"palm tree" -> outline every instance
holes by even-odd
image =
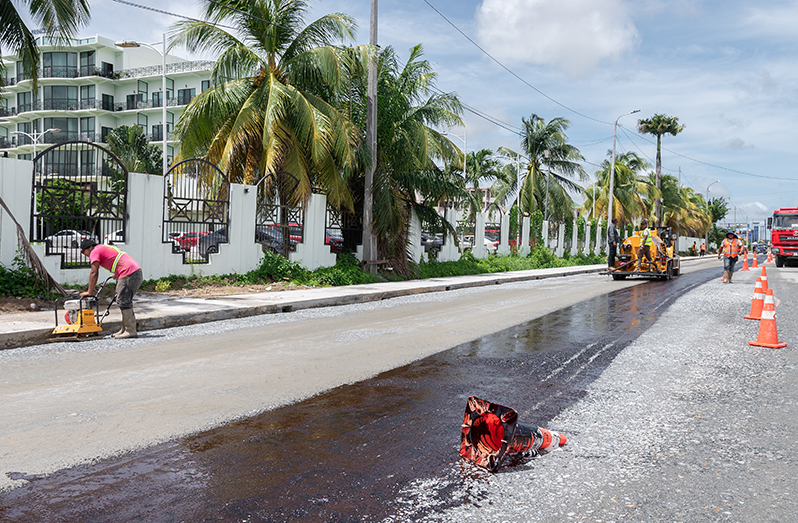
[[[109,132],[105,139],[108,145],[108,150],[119,158],[129,172],[152,174],[162,174],[162,152],[158,146],[150,144],[141,127],[137,125],[128,126],[122,125]]]
[[[172,45],[182,45],[192,52],[214,52],[220,54],[211,72],[212,87],[193,99],[174,128],[182,142],[180,157],[203,156],[226,172],[230,181],[253,183],[266,176],[276,182],[284,173],[292,179],[292,204],[307,200],[315,186],[324,187],[331,203],[351,208],[352,202],[346,180],[353,170],[358,142],[357,128],[329,101],[345,84],[348,52],[333,44],[353,39],[354,19],[342,13],[328,14],[306,25],[303,20],[309,6],[305,0],[203,0],[205,21],[185,21],[176,24]],[[236,31],[227,31],[223,26],[234,26]]]
[[[46,35],[57,40],[64,40],[75,34],[80,27],[89,21],[89,0],[25,0],[21,3],[10,0],[0,0],[0,50],[5,54],[18,54],[22,63],[24,77],[32,79],[34,90],[38,83],[38,71],[40,59],[35,37],[25,23],[15,4],[24,4],[27,8],[27,13],[34,23],[45,30]],[[0,62],[0,72],[5,72],[3,64]]]
[[[559,220],[573,219],[574,202],[569,194],[583,189],[572,179],[575,175],[581,180],[587,179],[588,175],[578,162],[585,160],[577,148],[569,143],[565,132],[571,124],[566,118],[555,118],[547,122],[540,116],[533,114],[527,119],[522,118],[524,130],[521,144],[523,152],[520,158],[525,160],[521,163],[524,179],[521,189],[521,212],[533,213],[536,209],[544,211],[548,199],[549,206],[547,219],[553,216]],[[517,180],[502,187],[503,191],[496,198],[502,197],[504,201],[509,194],[516,191]],[[499,149],[509,160],[515,161],[520,155],[507,148]]]
[[[616,156],[613,210],[613,217],[618,218],[621,225],[645,217],[649,217],[652,208],[651,203],[657,199],[658,192],[654,184],[649,182],[643,172],[651,167],[648,163],[632,151]],[[599,181],[583,190],[584,202],[580,209],[580,214],[584,216],[592,211],[595,197],[595,204],[596,216],[605,216],[608,210],[611,161],[605,158],[596,174]],[[613,151],[609,150],[606,156],[611,157]]]
[[[380,256],[390,260],[401,275],[411,273],[407,264],[407,227],[413,210],[427,227],[456,233],[435,210],[436,205],[466,201],[469,197],[462,174],[462,152],[444,135],[435,129],[464,125],[459,115],[462,110],[460,103],[453,94],[435,94],[431,91],[437,76],[430,63],[422,58],[424,48],[419,44],[412,48],[408,59],[402,63],[392,47],[387,47],[378,55],[378,135],[377,168],[374,175],[373,198],[374,233],[377,237]],[[360,98],[354,116],[365,130],[365,98]],[[360,87],[364,87],[367,80],[365,59],[361,61]]]
[[[672,117],[662,114],[655,114],[652,118],[638,120],[638,131],[642,134],[648,134],[655,135],[657,139],[656,168],[656,186],[659,191],[661,182],[661,137],[665,134],[670,134],[675,136],[684,130],[685,126],[679,124],[678,117]],[[655,204],[655,214],[658,224],[661,220],[661,212],[659,199]]]
[[[490,149],[480,149],[482,150],[469,152],[466,157],[465,182],[473,191],[471,199],[469,203],[469,216],[473,217],[477,212],[481,212],[484,208],[483,192],[480,188],[480,183],[484,181],[492,181],[497,179],[500,175],[500,165],[498,161],[492,157],[493,153]]]

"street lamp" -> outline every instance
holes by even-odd
[[[520,204],[522,188],[521,181],[522,179],[520,169],[520,159],[522,158],[529,161],[529,158],[518,153],[515,153],[516,155],[515,159],[517,171],[517,191],[518,189],[517,198],[518,220],[518,241],[517,245],[520,250],[522,232],[521,230],[522,218],[523,214],[522,213]],[[506,160],[511,158],[507,156],[491,156],[491,158],[502,159]]]
[[[608,199],[608,225],[611,221],[613,216],[614,190],[615,161],[616,157],[616,144],[617,128],[618,122],[621,117],[633,114],[640,112],[640,110],[634,110],[630,112],[622,114],[615,120],[614,127],[612,157],[610,175],[610,185]],[[607,240],[609,243],[609,225],[607,228]]]
[[[166,57],[167,53],[166,40],[166,33],[163,33],[163,39],[162,44],[163,48],[163,52],[159,51],[157,48],[150,44],[133,41],[124,41],[115,43],[116,46],[122,48],[137,48],[144,46],[152,49],[160,54],[162,58],[162,98],[161,102],[162,106],[162,138],[163,156],[162,163],[163,175],[166,175],[168,167],[167,152],[167,132],[166,87]]]
[[[709,199],[708,201],[709,188],[716,183],[720,183],[720,180],[716,180],[708,185],[706,191],[706,200],[705,202],[707,206],[707,211],[711,219],[711,215],[709,211]],[[711,222],[710,226],[707,231],[705,239],[706,247],[708,250],[709,246],[708,237],[709,231],[711,228],[712,224]]]
[[[35,132],[35,131],[31,134],[21,131],[12,131],[10,134],[27,136],[33,143],[33,159],[35,160],[37,153],[37,146],[39,139],[43,137],[46,134],[52,132],[54,133],[61,132],[61,130],[56,128],[51,128],[41,132]]]
[[[544,210],[545,210],[544,216],[544,220],[548,221],[548,208],[549,190],[550,168],[550,161],[551,155],[550,150],[546,149],[543,151],[543,155],[546,162],[547,167],[546,188],[546,193]]]

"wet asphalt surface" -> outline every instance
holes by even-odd
[[[61,471],[44,478],[29,478],[30,484],[0,495],[0,518],[15,521],[378,521],[400,512],[408,519],[415,519],[465,503],[479,503],[484,497],[482,471],[458,462],[459,428],[467,397],[474,395],[518,409],[522,423],[543,425],[582,398],[586,388],[625,347],[651,326],[674,299],[716,276],[716,270],[704,270],[682,275],[670,282],[653,282],[604,295],[357,383],[343,386],[299,403],[271,411],[215,429],[100,462]],[[418,481],[435,481],[434,496],[417,510],[399,505],[401,490]],[[532,457],[518,457],[507,460],[503,473],[522,466]],[[465,501],[461,491],[467,477]]]

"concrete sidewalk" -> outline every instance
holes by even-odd
[[[302,309],[343,305],[376,301],[402,296],[549,278],[599,272],[606,269],[606,264],[521,271],[371,284],[209,297],[178,297],[166,295],[136,296],[135,307],[139,332],[143,331],[266,314],[289,312]],[[0,314],[0,350],[16,348],[48,342],[55,320],[55,311]],[[117,306],[113,306],[103,325],[104,331],[113,332],[121,327],[121,315]],[[63,324],[63,318],[59,318],[59,324]],[[692,260],[683,257],[683,262]]]

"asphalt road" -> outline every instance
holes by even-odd
[[[721,285],[717,269],[690,271],[671,282],[631,286],[594,277],[569,278],[554,295],[585,292],[593,282],[622,289],[561,308],[544,289],[521,283],[518,295],[499,299],[499,307],[484,294],[469,291],[426,307],[422,300],[409,300],[414,322],[423,324],[417,336],[380,326],[365,333],[349,324],[345,341],[377,338],[383,358],[395,337],[417,346],[429,343],[426,338],[457,338],[456,324],[431,319],[439,310],[451,308],[455,316],[481,304],[481,314],[515,326],[469,340],[409,364],[292,404],[216,428],[41,478],[26,471],[11,475],[25,485],[0,496],[0,515],[20,520],[173,521],[659,521],[795,521],[795,400],[793,344],[779,351],[749,347],[745,342],[756,337],[755,323],[740,319],[750,308],[753,273],[739,273],[734,285]],[[543,425],[567,433],[570,445],[544,456],[511,460],[498,474],[491,475],[457,460],[456,448],[465,398],[472,393],[519,409],[522,422]],[[796,340],[794,300],[798,270],[770,269],[771,285],[782,300],[778,313],[781,339]],[[508,312],[542,306],[556,312],[520,322]],[[341,353],[321,364],[331,373]],[[370,321],[366,309],[353,315]],[[351,321],[346,313],[333,324]],[[460,318],[476,324],[478,315]],[[437,328],[424,330],[425,321]],[[369,354],[355,350],[358,359]]]

